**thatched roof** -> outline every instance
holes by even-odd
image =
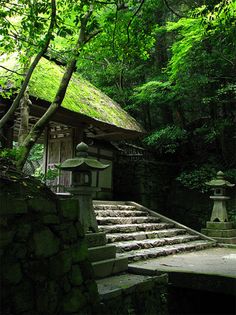
[[[78,113],[93,119],[94,122],[101,122],[108,125],[123,129],[125,131],[132,131],[136,133],[140,133],[144,132],[143,128],[138,124],[136,120],[132,117],[115,102],[110,98],[86,80],[76,73],[74,73],[68,87],[67,92],[62,104],[62,107],[72,112]],[[55,95],[64,71],[63,67],[57,65],[51,61],[42,58],[36,68],[30,81],[29,90],[30,95],[37,100],[41,100],[50,103],[53,101]],[[4,66],[13,70],[17,71],[17,65],[14,57],[5,62]],[[10,85],[15,87],[16,83],[17,75],[15,74],[10,76]],[[0,73],[1,77],[5,73],[10,74],[0,67]]]

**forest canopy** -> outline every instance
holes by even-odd
[[[175,162],[179,170],[178,180],[184,185],[190,188],[204,189],[204,183],[219,170],[225,171],[232,179],[236,177],[235,131],[236,99],[236,2],[232,0],[184,0],[180,1],[166,0],[59,1],[42,0],[38,1],[2,1],[0,11],[1,24],[0,31],[1,55],[16,52],[22,65],[19,77],[21,84],[34,62],[38,63],[41,57],[45,57],[58,64],[65,65],[71,74],[77,72],[117,102],[143,124],[147,132],[146,137],[138,144],[153,152],[157,160]],[[26,148],[25,153],[26,157],[43,128],[50,118],[46,119],[33,130],[37,134],[31,144],[32,132],[28,130],[19,143]],[[55,108],[61,105],[66,89],[66,85],[64,91],[56,96],[62,96],[59,101],[56,97],[52,104]]]
[[[129,36],[125,30],[127,23],[122,23],[124,16],[128,19],[128,12],[123,12],[113,17],[113,25],[109,23],[109,33],[91,43],[87,49],[83,59],[78,63],[78,68],[84,75],[135,115],[137,119],[143,123],[148,133],[142,143],[146,148],[155,152],[157,159],[175,162],[180,165],[180,172],[177,179],[188,188],[205,189],[204,183],[220,169],[224,170],[232,180],[236,178],[236,156],[235,152],[236,144],[235,128],[236,112],[236,1],[155,1],[146,1],[141,10],[132,22],[133,27],[129,29]]]

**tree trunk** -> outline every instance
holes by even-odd
[[[32,128],[24,140],[21,146],[22,146],[22,153],[20,158],[17,162],[17,167],[18,169],[22,169],[25,163],[31,149],[36,142],[51,119],[53,115],[54,114],[61,104],[64,98],[69,82],[74,71],[76,66],[76,59],[73,59],[68,65],[62,79],[56,95],[53,101],[48,109],[44,114],[36,123]]]
[[[20,102],[20,125],[18,137],[18,146],[21,146],[25,139],[28,133],[29,129],[29,107],[31,103],[31,102],[29,98],[29,94],[27,90]]]
[[[89,10],[81,19],[81,27],[80,29],[77,43],[73,53],[73,58],[69,62],[62,78],[54,100],[51,104],[48,109],[32,128],[22,144],[22,153],[20,158],[17,162],[16,165],[18,169],[22,169],[25,163],[31,149],[36,142],[51,119],[53,115],[61,105],[65,96],[67,88],[73,73],[76,68],[76,63],[83,45],[88,42],[89,39],[86,36],[86,27],[89,19],[92,13],[92,10]]]

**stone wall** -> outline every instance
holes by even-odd
[[[98,299],[97,285],[94,280],[92,267],[88,259],[88,252],[81,227],[77,220],[78,205],[76,200],[59,200],[36,181],[22,179],[15,182],[10,180],[0,180],[0,205],[1,219],[0,224],[1,230],[0,234],[1,276],[1,314],[22,314],[26,315],[51,314],[90,314],[97,305]]]
[[[100,292],[101,300],[101,309],[100,314],[107,315],[166,315],[168,314],[167,305],[167,274],[164,274],[160,276],[155,276],[149,277],[149,280],[145,280],[143,281],[139,280],[136,285],[130,286],[125,285],[122,289],[122,278],[120,281],[120,288],[116,288],[113,284],[112,279],[107,286],[112,288],[108,293]],[[135,277],[141,277],[138,275],[132,275]],[[126,276],[128,279],[129,275]],[[104,289],[107,291],[107,288]]]

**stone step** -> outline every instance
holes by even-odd
[[[134,250],[129,252],[117,254],[117,257],[127,257],[129,260],[129,262],[133,261],[144,260],[168,255],[175,254],[187,251],[200,250],[214,246],[214,244],[216,243],[205,240],[197,240],[199,241],[195,241],[184,243],[172,245],[167,245],[165,246],[148,249]]]
[[[152,239],[137,241],[133,241],[119,242],[115,243],[117,248],[117,253],[120,253],[129,251],[142,249],[146,249],[164,246],[167,245],[171,245],[175,244],[184,243],[192,241],[199,239],[199,237],[194,235],[183,235],[181,236],[168,237],[162,238]]]
[[[95,210],[95,214],[99,217],[133,217],[146,216],[147,214],[146,212],[137,210],[118,210],[120,211],[114,210],[103,210],[99,209],[101,210]]]
[[[157,230],[166,229],[174,227],[174,224],[170,223],[142,223],[140,224],[126,224],[106,225],[101,225],[99,226],[99,230],[100,232],[113,233],[125,232],[125,233],[141,231],[153,231]]]
[[[120,241],[137,240],[141,240],[158,238],[176,236],[176,235],[185,234],[186,232],[187,231],[183,229],[172,228],[168,229],[153,231],[144,231],[129,233],[120,233],[106,234],[108,243],[118,242]]]
[[[94,210],[118,210],[116,211],[123,210],[136,210],[136,207],[134,206],[125,205],[119,204],[121,205],[117,204],[118,205],[110,204],[98,204],[94,203],[93,206],[94,204]]]
[[[125,271],[128,269],[128,258],[126,257],[116,257],[118,258],[114,258],[100,261],[96,262],[93,262],[92,265],[96,279],[103,278]]]
[[[107,245],[88,248],[88,250],[89,258],[90,262],[94,262],[114,258],[116,257],[116,245],[110,244]]]
[[[160,222],[160,219],[156,217],[151,217],[146,216],[142,217],[96,217],[99,226],[100,225],[119,224],[131,224],[135,223],[139,224],[144,223],[155,223]]]
[[[93,200],[93,205],[126,205],[127,203],[127,201],[121,201],[105,200]]]
[[[87,233],[85,234],[85,238],[88,248],[92,247],[101,246],[105,245],[107,243],[106,234],[102,232],[98,233]]]

